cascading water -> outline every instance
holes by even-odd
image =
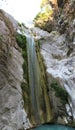
[[[47,91],[45,79],[43,79],[43,77],[41,73],[42,73],[40,69],[40,66],[37,58],[35,46],[35,42],[33,37],[29,36],[27,36],[27,47],[28,61],[28,65],[29,81],[30,94],[31,102],[31,120],[34,120],[35,123],[38,124],[49,122],[51,121],[52,117],[50,105],[50,103]]]
[[[39,96],[39,91],[40,77],[39,78],[40,74],[38,74],[39,72],[38,64],[37,60],[36,55],[34,44],[34,42],[33,38],[29,37],[27,37],[27,45],[28,59],[28,69],[29,73],[28,71],[29,75],[29,83],[31,95],[32,110],[34,112],[34,116],[37,122],[37,119],[39,121],[40,120],[39,116],[40,118],[39,113],[39,108],[40,110],[39,106],[40,107],[38,98]]]

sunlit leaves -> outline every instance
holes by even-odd
[[[43,8],[48,2],[48,0],[42,0],[41,4],[41,8]]]
[[[41,8],[41,13],[40,11],[34,20],[35,24],[35,26],[38,26],[42,28],[43,27],[47,24],[45,23],[50,20],[53,14],[53,11],[51,6],[49,5],[51,4],[47,4]]]

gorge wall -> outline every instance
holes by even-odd
[[[7,13],[2,10],[0,10],[0,129],[3,130],[24,130],[33,126],[33,127],[43,123],[50,122],[50,120],[52,120],[51,110],[49,98],[49,95],[47,95],[47,90],[46,85],[45,74],[42,62],[41,63],[42,74],[40,68],[38,67],[38,63],[36,54],[36,50],[35,45],[31,48],[29,49],[32,49],[32,53],[33,57],[31,57],[31,58],[35,58],[35,65],[34,62],[32,66],[31,68],[31,62],[30,65],[31,70],[33,68],[34,73],[34,77],[31,76],[27,74],[29,70],[30,69],[26,66],[28,65],[26,42],[26,38],[22,33],[21,35],[20,28],[22,32],[23,31],[20,24],[16,21],[14,20],[12,16],[8,15]],[[33,87],[34,85],[35,92],[33,93],[33,88],[32,91],[33,95],[34,93],[34,100],[36,101],[34,105],[34,110],[36,106],[36,110],[37,111],[33,110],[31,94],[30,90],[31,85]],[[29,88],[29,81],[28,77],[29,77],[36,80],[33,80],[33,84],[32,85],[31,83]],[[31,43],[33,41],[31,36],[30,44],[31,45],[34,43]],[[34,61],[34,59],[30,59],[30,56],[29,55],[29,60],[31,61],[33,60]],[[37,115],[39,115],[39,118],[37,118]],[[38,74],[39,72],[39,76],[38,78]],[[37,83],[40,82],[40,84]],[[27,31],[29,30],[28,28]],[[19,30],[19,34],[18,32]],[[36,87],[37,85],[37,89]],[[37,110],[38,108],[38,112]],[[29,120],[30,118],[30,122]]]
[[[17,22],[9,15],[3,11],[1,9],[0,11],[0,130],[20,130],[25,129],[30,127],[30,123],[27,117],[27,115],[24,109],[24,102],[22,96],[21,83],[23,80],[23,72],[22,65],[24,60],[23,59],[21,54],[21,50],[16,42],[15,35],[16,29],[17,31],[18,26]]]
[[[75,126],[74,124],[75,120],[75,12],[75,1],[73,0],[63,0],[62,5],[59,0],[55,0],[55,5],[56,6],[52,5],[56,10],[57,11],[53,13],[53,21],[47,21],[51,23],[43,30],[39,28],[35,27],[30,29],[26,28],[25,28],[23,24],[22,26],[15,21],[11,16],[4,12],[5,11],[0,10],[0,129],[3,130],[24,130],[31,127],[30,121],[31,122],[33,126],[37,126],[38,124],[45,123],[49,123],[51,122],[61,124],[66,124]],[[40,73],[39,79],[41,80],[41,86],[38,87],[40,88],[35,89],[34,98],[39,102],[35,103],[37,104],[41,101],[40,105],[39,114],[42,115],[40,119],[42,120],[41,122],[35,121],[34,114],[36,114],[32,110],[31,100],[28,75],[28,67],[27,54],[24,52],[28,50],[27,49],[23,44],[21,46],[18,44],[20,40],[21,44],[22,43],[20,35],[21,37],[21,31],[17,36],[16,33],[18,29],[24,29],[22,33],[26,33],[30,32],[29,36],[30,35],[34,37],[35,47],[36,52],[36,56],[38,60],[39,67],[41,72]],[[51,120],[49,115],[50,115],[49,108],[51,111],[52,118]],[[37,94],[39,98],[39,101],[36,95]],[[33,48],[32,49],[34,52]],[[37,64],[36,62],[35,65]],[[50,107],[49,105],[50,102]],[[36,110],[36,105],[35,108]]]
[[[75,80],[75,12],[75,1],[73,0],[68,1],[68,0],[61,1],[61,2],[58,0],[56,5],[58,6],[56,7],[54,7],[53,10],[54,11],[52,16],[48,16],[51,17],[53,17],[52,20],[48,19],[47,23],[50,23],[48,27],[46,23],[44,27],[42,25],[41,19],[40,21],[38,16],[38,19],[34,22],[38,22],[38,27],[40,24],[42,28],[43,30],[41,30],[40,29],[36,27],[32,29],[32,32],[36,40],[39,40],[40,48],[40,52],[44,60],[44,63],[46,67],[46,71],[48,83],[48,91],[50,98],[52,106],[53,113],[55,121],[56,122],[62,124],[73,124],[75,121]],[[38,21],[39,21],[41,22],[39,23]],[[42,31],[45,30],[47,31]],[[53,28],[50,28],[51,27]]]

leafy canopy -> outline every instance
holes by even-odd
[[[53,12],[51,5],[49,4],[47,0],[43,0],[41,4],[41,10],[37,15],[34,20],[35,27],[36,26],[37,26],[41,28],[45,28],[43,27],[46,26],[47,21],[48,21],[52,18]]]

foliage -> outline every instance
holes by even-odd
[[[18,21],[18,26],[22,27],[21,26],[21,23],[19,22]]]
[[[47,21],[50,16],[52,16],[53,11],[52,10],[49,5],[47,5],[40,11],[42,12],[39,12],[37,16],[36,15],[35,20],[39,20],[40,19],[46,21]]]
[[[17,33],[16,34],[16,40],[18,44],[20,47],[21,48],[24,50],[25,48],[26,50],[26,37],[24,35]]]
[[[35,26],[40,27],[42,29],[47,31],[50,32],[50,31],[53,31],[51,30],[52,27],[51,27],[52,26],[51,24],[53,23],[53,18],[52,18],[53,17],[53,10],[51,6],[49,3],[46,4],[45,3],[42,5],[41,11],[36,15],[36,17],[34,18],[34,24],[35,24]],[[45,4],[45,5],[44,4]],[[50,26],[51,25],[51,26]]]
[[[42,0],[41,4],[41,8],[42,8],[47,4],[49,0]]]
[[[3,35],[0,35],[0,40],[1,42],[4,38]]]
[[[22,82],[21,85],[22,90],[26,92],[27,93],[29,93],[28,85],[24,82]]]
[[[51,85],[51,89],[52,87],[55,91],[56,98],[57,97],[59,97],[60,98],[63,105],[67,104],[65,103],[68,102],[68,93],[56,82],[52,82]]]
[[[22,48],[22,55],[24,59],[23,66],[22,64],[23,72],[23,78],[26,79],[27,79],[28,75],[27,74],[28,69],[27,71],[27,56],[26,43],[26,37],[24,35],[17,33],[16,36],[16,40],[20,48]]]
[[[16,40],[19,46],[22,50],[22,56],[24,60],[23,64],[22,65],[23,71],[23,75],[24,81],[21,83],[22,93],[23,98],[24,102],[24,106],[26,111],[28,115],[30,115],[29,108],[28,107],[30,103],[30,97],[29,92],[30,94],[29,87],[28,82],[29,84],[28,75],[28,68],[27,55],[27,49],[26,45],[27,47],[26,37],[24,35],[17,33],[16,36]],[[22,25],[22,24],[21,23],[21,25]],[[21,29],[22,29],[22,28],[21,27]],[[22,31],[23,33],[23,30]]]
[[[27,54],[25,50],[22,50],[22,57],[25,59],[27,56]]]

